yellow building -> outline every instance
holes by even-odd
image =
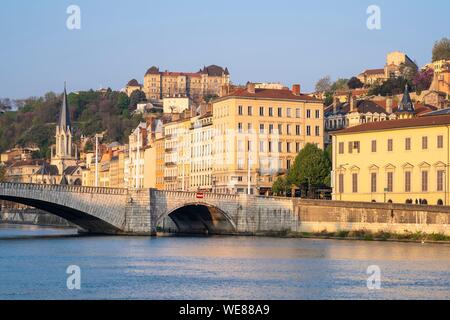
[[[423,202],[431,205],[444,204],[449,204],[449,185],[448,167],[450,156],[450,115],[438,115],[399,120],[366,123],[359,126],[348,128],[333,134],[333,199],[346,201],[412,203]]]
[[[257,193],[264,194],[270,192],[273,183],[278,175],[286,173],[293,164],[296,156],[306,143],[314,143],[323,149],[324,137],[324,120],[323,113],[324,109],[322,101],[300,93],[300,85],[295,85],[292,90],[256,89],[254,84],[248,83],[247,88],[239,89],[213,102],[213,126],[214,130],[213,147],[214,160],[213,171],[213,182],[215,192],[226,193]]]
[[[156,157],[156,174],[155,172],[156,178],[156,189],[160,190],[164,190],[165,188],[164,180],[165,160],[165,141],[164,137],[160,137],[155,139]]]
[[[135,79],[133,79],[129,81],[125,88],[125,93],[130,97],[133,92],[137,90],[142,90],[142,85],[138,83],[139,82]]]

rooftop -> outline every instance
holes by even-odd
[[[409,119],[396,120],[392,120],[376,122],[370,122],[353,127],[348,128],[335,132],[334,135],[365,132],[377,131],[397,129],[413,128],[418,127],[424,127],[444,125],[450,125],[450,115],[439,115],[437,116],[431,116],[421,117]]]
[[[219,99],[215,101],[220,101],[225,100],[229,98],[239,98],[262,99],[282,100],[303,101],[309,101],[321,103],[323,101],[304,94],[297,95],[293,94],[290,90],[286,89],[281,90],[277,89],[255,89],[254,94],[245,88],[240,88]]]

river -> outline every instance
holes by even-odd
[[[240,237],[102,237],[70,236],[74,230],[4,225],[0,225],[0,299],[267,299],[450,299],[450,245],[406,243]],[[71,290],[67,288],[67,267],[77,265],[81,271],[81,290]],[[369,290],[367,284],[369,266],[379,266],[381,289]]]

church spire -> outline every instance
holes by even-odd
[[[61,107],[59,119],[58,123],[61,130],[67,131],[71,131],[71,126],[70,115],[68,107],[68,103],[66,87],[66,82],[64,82],[64,86],[63,101]]]
[[[414,113],[415,109],[414,110],[414,105],[411,99],[408,88],[408,84],[405,85],[405,90],[401,101],[398,106],[398,112],[405,112]]]

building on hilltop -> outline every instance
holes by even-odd
[[[161,72],[158,67],[154,66],[148,69],[144,77],[144,83],[143,90],[148,100],[159,100],[165,97],[170,97],[185,96],[198,101],[207,96],[211,96],[220,95],[221,87],[230,83],[230,75],[228,69],[214,65],[202,68],[197,73],[173,72],[167,71]]]
[[[417,117],[430,112],[437,110],[435,106],[412,102],[407,86],[403,95],[399,101],[392,97],[378,97],[359,99],[350,94],[345,103],[340,102],[339,98],[335,97],[333,104],[329,106],[325,109],[325,144],[332,144],[331,135],[336,131],[366,123]]]

